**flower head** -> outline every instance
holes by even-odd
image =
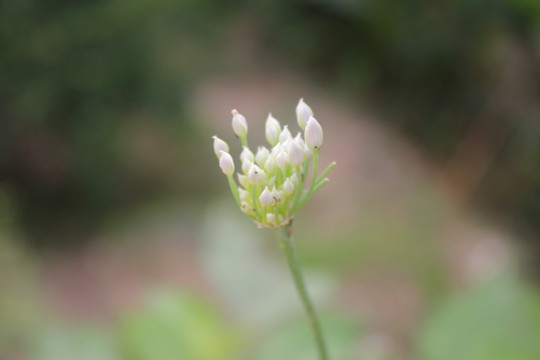
[[[232,176],[235,170],[234,162],[229,152],[229,146],[222,140],[214,136],[214,150],[219,160],[219,166],[228,177],[233,194],[242,212],[249,216],[261,227],[281,227],[287,225],[298,211],[317,190],[329,180],[324,177],[335,164],[331,164],[319,175],[311,171],[311,181],[306,179],[310,164],[316,169],[318,156],[311,156],[320,150],[323,140],[322,128],[314,117],[311,108],[301,99],[296,109],[297,121],[303,132],[293,138],[287,125],[281,127],[280,122],[269,113],[265,125],[266,139],[273,148],[259,147],[254,155],[247,145],[247,120],[235,110],[231,111],[233,115],[232,125],[234,133],[241,139],[244,146],[240,156],[242,174],[238,174],[239,187]]]

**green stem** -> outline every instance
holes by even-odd
[[[308,294],[296,255],[292,236],[291,223],[277,230],[277,235],[280,240],[280,244],[287,259],[288,265],[294,280],[296,288],[308,317],[319,355],[319,360],[327,360],[329,359],[321,327],[314,307]]]
[[[228,176],[227,176],[230,188],[234,198],[238,206],[241,207],[241,202],[239,198],[239,193],[238,188],[234,179],[232,175]]]
[[[247,140],[247,136],[240,138],[241,140],[242,145],[245,147],[249,147],[248,144]]]
[[[256,218],[258,219],[258,215],[259,213],[257,203],[257,186],[253,184],[251,186],[251,191],[253,207]]]
[[[321,182],[332,168],[336,165],[336,162],[331,162],[333,163],[329,164],[327,168],[317,177],[316,182],[317,184]]]

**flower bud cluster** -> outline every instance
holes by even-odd
[[[234,134],[242,140],[243,149],[240,155],[240,170],[237,174],[238,186],[233,176],[235,169],[234,161],[229,152],[229,146],[222,140],[214,136],[214,151],[219,161],[220,168],[228,178],[233,195],[243,213],[248,215],[261,227],[279,227],[284,226],[290,222],[295,214],[307,201],[312,194],[329,180],[324,177],[336,163],[331,164],[317,177],[318,152],[323,142],[323,134],[322,127],[314,117],[311,109],[301,98],[296,109],[297,121],[303,132],[293,137],[287,125],[282,127],[279,121],[270,113],[267,118],[265,126],[266,138],[270,147],[260,146],[255,153],[247,146],[247,136],[248,126],[245,117],[235,110],[232,111],[232,126]],[[311,183],[307,185],[307,175],[311,166]]]

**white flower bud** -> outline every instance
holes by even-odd
[[[242,162],[247,161],[251,162],[252,164],[255,160],[255,157],[253,153],[249,148],[244,146],[242,151],[240,155],[240,159]]]
[[[305,131],[305,139],[308,146],[311,150],[315,150],[320,148],[323,142],[323,133],[322,128],[318,122],[314,117],[311,117],[307,123]]]
[[[266,177],[264,171],[256,165],[252,164],[248,172],[248,181],[252,184],[257,185],[263,183]]]
[[[248,174],[249,170],[253,164],[253,162],[248,159],[244,159],[246,160],[242,161],[242,170],[244,174]]]
[[[266,216],[266,222],[271,225],[275,225],[276,223],[275,215],[272,213],[268,213]]]
[[[266,184],[269,188],[274,187],[275,187],[276,183],[276,179],[274,175],[272,178],[271,176],[271,178],[267,180]]]
[[[303,98],[301,98],[296,108],[297,121],[300,128],[303,130],[306,128],[306,124],[313,115],[313,112],[311,108],[304,102]]]
[[[265,123],[266,136],[267,142],[273,146],[274,146],[278,143],[281,132],[281,127],[277,119],[274,118],[270,112]]]
[[[286,171],[288,164],[288,156],[286,152],[282,151],[280,151],[280,152],[276,157],[276,162],[278,166],[279,166],[281,170]]]
[[[298,185],[298,177],[296,173],[295,173],[289,178],[290,180],[295,186]]]
[[[286,124],[280,134],[279,138],[279,142],[282,144],[287,143],[292,137],[287,125]]]
[[[220,152],[221,155],[219,159],[219,165],[225,175],[229,176],[233,175],[234,171],[235,168],[233,159],[232,159],[231,155],[223,151]]]
[[[295,188],[295,186],[292,181],[288,178],[284,183],[283,186],[283,191],[284,191],[286,195],[290,195],[294,192]]]
[[[264,187],[266,188],[264,189],[259,197],[259,201],[262,206],[268,206],[272,204],[273,202],[273,198],[272,194],[269,190],[268,187]]]
[[[231,113],[233,114],[232,123],[232,127],[234,132],[238,137],[242,138],[246,137],[248,129],[247,121],[246,120],[244,116],[239,113],[238,113],[236,109],[233,109]]]
[[[222,151],[226,153],[229,153],[229,147],[227,143],[221,139],[216,136],[213,136],[214,142],[213,144],[214,150],[215,153],[218,158],[219,159],[221,155],[220,152]]]
[[[249,184],[249,183],[248,179],[246,175],[238,174],[237,173],[238,180],[240,184],[243,188],[248,188]]]
[[[303,146],[305,143],[302,137],[302,133],[300,132],[299,131],[295,137],[294,136],[294,141],[295,141],[301,146]]]
[[[304,153],[303,146],[300,146],[297,142],[293,140],[294,141],[290,141],[289,150],[288,148],[289,157],[291,164],[295,167],[296,167],[303,163],[304,159]]]
[[[250,193],[247,191],[241,188],[239,188],[239,197],[242,202],[246,202],[250,201]]]
[[[259,166],[264,167],[267,160],[270,155],[270,154],[269,150],[265,147],[264,146],[262,147],[258,147],[258,149],[255,157],[256,161],[256,162]]]
[[[266,172],[269,173],[273,173],[274,170],[276,165],[274,156],[272,155],[270,155],[267,159],[264,166]]]

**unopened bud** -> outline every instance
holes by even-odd
[[[285,125],[279,137],[279,142],[282,144],[286,143],[288,141],[292,138],[292,136],[289,130],[287,125]]]
[[[287,169],[288,163],[288,156],[286,152],[282,151],[276,156],[276,162],[280,169],[284,171]]]
[[[291,164],[295,167],[296,167],[303,163],[304,159],[304,152],[303,147],[299,145],[296,141],[292,140],[294,141],[290,141],[289,150],[288,148],[289,157]]]
[[[259,201],[262,206],[267,206],[271,205],[273,201],[273,197],[271,192],[269,191],[268,187],[264,187],[266,188],[264,189],[259,197]]]
[[[219,159],[221,155],[220,152],[222,151],[226,153],[229,153],[229,147],[227,143],[221,139],[216,136],[213,136],[214,142],[213,144],[214,150],[215,153],[218,158]]]
[[[323,142],[323,133],[322,128],[318,122],[314,117],[311,117],[307,123],[305,131],[305,139],[308,146],[311,150],[315,150],[320,148]]]
[[[286,195],[290,195],[294,192],[295,186],[292,181],[289,178],[284,182],[283,187],[283,191],[284,191]]]
[[[250,199],[250,193],[248,191],[241,188],[239,188],[239,197],[242,202],[248,202]]]
[[[238,113],[236,109],[233,109],[232,112],[233,117],[232,120],[232,127],[234,132],[237,136],[241,138],[245,138],[247,135],[248,127],[247,122],[244,116],[239,113]]]
[[[274,118],[270,112],[265,123],[266,137],[267,141],[273,146],[274,146],[278,143],[281,132],[281,127],[277,119]]]
[[[230,154],[227,153],[223,151],[220,152],[221,155],[219,159],[219,165],[225,175],[230,176],[232,176],[234,172],[235,167],[234,166],[234,162]]]
[[[265,174],[263,170],[256,165],[252,164],[248,172],[248,181],[252,184],[257,185],[262,183],[265,179]]]
[[[272,173],[274,170],[276,165],[274,156],[272,155],[270,155],[266,161],[264,167],[266,172],[268,173]]]
[[[264,167],[267,160],[270,154],[269,150],[265,147],[258,147],[258,149],[255,158],[256,162],[259,166]]]
[[[300,128],[303,130],[306,128],[306,125],[310,118],[311,117],[313,116],[313,112],[311,108],[304,102],[303,98],[301,98],[296,108],[297,121]]]
[[[253,153],[248,147],[244,146],[242,151],[240,155],[240,159],[242,162],[246,161],[246,160],[251,162],[252,164],[255,160],[253,159],[255,158]]]
[[[253,162],[248,159],[244,159],[246,160],[242,161],[242,170],[244,174],[248,174],[249,170],[253,164]]]

